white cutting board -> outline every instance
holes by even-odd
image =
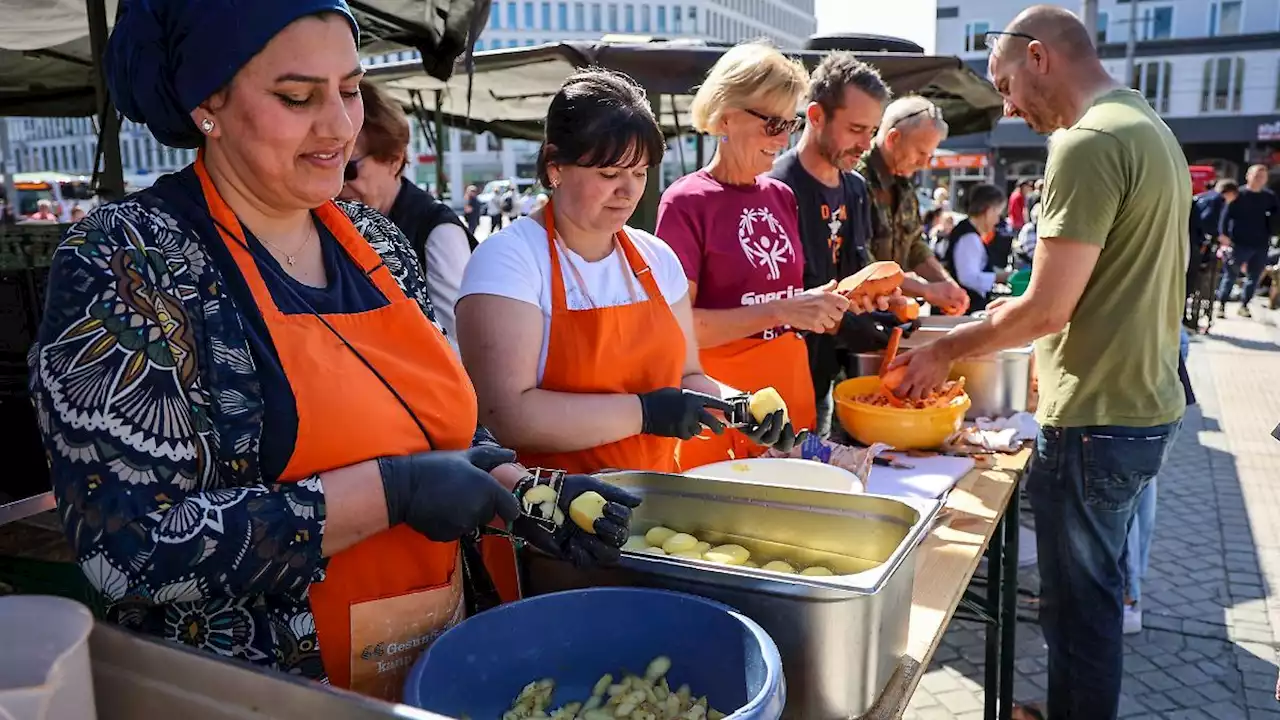
[[[898,454],[899,461],[913,466],[912,470],[886,467],[876,465],[872,467],[867,485],[867,493],[901,497],[913,497],[929,499],[937,499],[952,487],[975,466],[975,461],[970,457],[936,456],[919,458]]]

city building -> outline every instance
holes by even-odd
[[[1100,54],[1110,74],[1142,92],[1179,138],[1190,163],[1215,166],[1221,176],[1241,179],[1248,164],[1264,163],[1280,174],[1280,0],[1141,0],[1137,5],[1136,47],[1133,77],[1124,79],[1132,0],[1099,0],[1097,30]],[[1017,178],[1042,176],[1046,144],[1020,120],[1005,119],[989,134],[948,139],[944,147],[957,154],[939,160],[963,168],[957,176],[960,181],[986,180],[1012,184]],[[985,77],[987,60],[984,33],[1002,28],[1029,4],[1024,0],[937,0],[937,54],[957,54]],[[1079,13],[1081,3],[1057,3]]]
[[[633,35],[660,38],[686,38],[729,43],[766,37],[780,46],[798,48],[816,31],[814,0],[682,0],[678,2],[613,0],[578,1],[552,0],[493,0],[489,18],[476,46],[478,51],[518,47],[565,40],[596,40],[607,35]],[[95,120],[88,118],[6,118],[17,172],[56,172],[87,175],[92,173],[96,143]],[[512,141],[451,127],[446,135],[446,189],[452,198],[460,198],[466,185],[513,177],[532,178],[538,144],[528,141]],[[121,133],[122,161],[126,182],[131,189],[148,186],[157,176],[183,167],[194,159],[194,151],[171,149],[157,142],[144,127],[125,120]],[[434,162],[437,154],[414,121],[410,157],[409,176],[426,187],[436,183]],[[417,52],[408,50],[365,58],[368,65],[416,60]],[[672,150],[663,171],[670,179],[680,174],[680,152]],[[687,165],[694,160],[691,141],[683,153]]]

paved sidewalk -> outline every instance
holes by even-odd
[[[1231,319],[1215,321],[1212,335],[1193,339],[1188,365],[1200,405],[1189,410],[1165,471],[1159,479],[1158,511],[1149,572],[1143,584],[1145,632],[1128,638],[1121,717],[1190,720],[1280,720],[1280,704],[1275,700],[1277,632],[1280,628],[1280,444],[1269,433],[1280,421],[1280,331],[1260,303],[1255,303],[1255,320]],[[981,624],[954,620],[906,715],[906,720],[982,719],[984,638]],[[1014,700],[1042,703],[1045,695],[1045,651],[1039,627],[1031,622],[1019,622]],[[1020,573],[1022,588],[1039,588],[1034,566]],[[1030,620],[1036,612],[1024,599],[1020,614]]]

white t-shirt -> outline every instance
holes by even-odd
[[[540,384],[545,368],[550,331],[551,297],[550,256],[545,228],[526,216],[481,242],[468,261],[458,299],[475,294],[489,294],[518,300],[541,308],[544,319],[537,377]],[[637,300],[647,300],[648,296],[638,279],[627,282],[630,270],[620,249],[615,248],[612,254],[596,262],[589,262],[570,250],[559,254],[561,276],[564,282],[567,308],[573,310],[591,309],[591,305],[583,294],[568,263],[572,262],[580,274],[595,307],[610,307],[631,304],[633,291]],[[650,269],[668,305],[674,305],[688,295],[688,283],[679,259],[667,244],[650,233],[627,227],[626,233]]]

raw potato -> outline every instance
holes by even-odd
[[[648,554],[663,555],[667,554],[661,547],[651,546],[639,551]]]
[[[822,566],[813,566],[801,571],[800,575],[811,576],[834,576],[833,572],[827,568]]]
[[[622,550],[641,552],[648,548],[649,546],[644,535],[634,535],[629,537],[627,541],[622,548]]]
[[[674,554],[682,552],[694,550],[699,542],[696,537],[686,533],[676,533],[668,538],[662,545],[663,550],[670,554]]]
[[[868,298],[876,298],[891,294],[900,287],[905,277],[902,269],[897,263],[889,261],[872,262],[853,275],[841,280],[835,291],[853,300]]]
[[[660,547],[671,537],[677,534],[675,530],[661,526],[657,526],[652,528],[645,534],[645,538],[649,545],[655,547]]]
[[[536,485],[528,490],[524,495],[522,500],[526,514],[533,514],[533,508],[546,503],[550,503],[553,508],[558,495],[550,486],[544,485]],[[548,517],[552,514],[548,511],[545,516]],[[540,517],[544,516],[539,514]]]
[[[703,554],[694,549],[671,553],[672,556],[687,559],[691,559],[700,560],[704,559]]]
[[[708,552],[712,547],[711,543],[704,541],[699,541],[695,549],[698,553],[704,554]]]
[[[789,416],[787,412],[787,405],[777,390],[772,387],[767,387],[753,393],[749,400],[749,411],[757,423],[761,422],[772,413],[782,409],[784,415],[784,421],[789,421]]]
[[[502,715],[502,720],[716,720],[721,720],[726,715],[710,707],[706,697],[695,698],[686,684],[673,693],[665,676],[671,668],[671,658],[660,656],[650,662],[643,677],[627,674],[615,684],[613,675],[607,674],[598,680],[586,702],[570,702],[556,709],[549,709],[551,697],[555,690],[555,682],[549,678],[529,683],[520,692],[511,708]]]
[[[790,574],[795,574],[796,572],[793,566],[786,562],[781,560],[774,560],[764,565],[761,569],[768,571]]]
[[[750,559],[750,552],[745,548],[736,544],[724,544],[716,547],[705,553],[704,557],[707,561],[731,565],[743,565]]]
[[[594,491],[588,491],[574,498],[569,507],[569,516],[580,528],[589,533],[595,534],[594,522],[602,517],[607,500],[601,495]]]

